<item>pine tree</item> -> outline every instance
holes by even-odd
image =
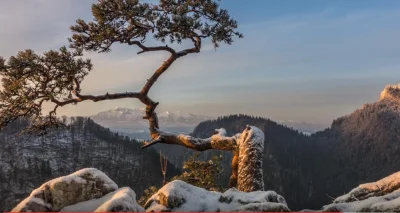
[[[212,149],[229,151],[234,153],[230,183],[231,187],[237,186],[238,190],[247,191],[264,190],[262,176],[262,158],[264,135],[258,128],[250,126],[240,130],[243,137],[229,137],[224,129],[218,129],[213,136],[205,139],[160,131],[156,108],[160,104],[149,97],[150,91],[159,78],[177,61],[188,55],[200,53],[205,40],[210,40],[216,49],[223,43],[231,45],[235,38],[243,38],[242,34],[237,31],[238,25],[237,21],[232,18],[227,10],[220,8],[220,1],[214,0],[185,0],[161,1],[157,4],[146,3],[136,0],[100,0],[91,6],[93,18],[89,22],[79,19],[70,28],[73,33],[69,40],[69,48],[63,46],[58,50],[50,50],[40,55],[29,49],[21,52],[7,60],[0,58],[0,75],[2,75],[2,90],[0,94],[0,128],[21,117],[26,117],[31,119],[28,130],[42,134],[46,134],[54,127],[62,127],[63,123],[56,117],[58,109],[66,105],[75,105],[85,101],[101,102],[106,100],[127,99],[125,98],[137,99],[146,106],[144,119],[148,120],[150,133],[152,141],[145,143],[144,148],[160,143],[178,145],[199,151],[203,151]],[[168,57],[153,73],[147,80],[140,91],[109,93],[98,95],[85,94],[81,86],[85,78],[93,70],[93,65],[89,59],[82,58],[84,51],[106,53],[110,52],[114,44],[123,44],[127,46],[138,48],[138,54],[157,52],[168,53]],[[76,141],[74,135],[78,135],[81,130],[81,118],[78,118],[77,128],[72,128],[73,133],[72,140]],[[45,115],[41,114],[45,103],[51,103],[54,107]],[[170,44],[181,44],[185,41],[190,42],[191,47],[172,48]],[[163,43],[156,46],[148,46],[148,37],[152,37],[157,42]],[[240,151],[250,149],[255,155],[247,156],[246,152]],[[249,165],[243,162],[250,158]],[[106,131],[108,138],[113,136]],[[244,181],[241,177],[246,177]]]
[[[223,191],[225,188],[217,184],[218,178],[223,174],[223,170],[221,164],[222,156],[213,156],[209,161],[203,161],[199,159],[199,153],[195,153],[194,155],[190,157],[187,161],[184,162],[183,170],[184,170],[183,174],[174,177],[172,180],[181,180],[193,185],[212,191]]]

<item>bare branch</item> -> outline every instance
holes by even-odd
[[[163,73],[168,69],[177,58],[175,55],[171,55],[154,73],[148,80],[144,86],[141,91],[141,94],[146,95],[147,95],[150,89],[160,76]]]
[[[170,48],[166,46],[167,49],[164,50],[166,50],[172,53],[172,54],[155,72],[148,80],[143,88],[142,87],[141,93],[145,95],[147,95],[149,91],[153,85],[161,75],[162,74],[171,66],[174,61],[180,57],[184,56],[191,53],[196,53],[200,52],[201,44],[201,39],[198,37],[192,39],[195,45],[195,47],[181,51],[177,53],[173,50]]]
[[[158,51],[167,51],[174,55],[176,54],[175,50],[171,48],[166,45],[165,46],[151,47],[147,47],[143,45],[140,41],[127,41],[127,44],[131,45],[135,45],[142,49],[143,50],[139,52],[136,54],[140,54],[145,52]]]
[[[157,138],[149,142],[145,142],[144,144],[146,144],[142,146],[141,149],[143,149],[151,146],[161,142],[162,139],[159,135]]]
[[[196,34],[190,38],[194,44],[194,47],[192,48],[186,49],[181,51],[176,54],[179,57],[181,57],[191,53],[199,53],[201,48],[201,39],[197,34],[194,33],[192,34]]]
[[[132,92],[128,92],[124,93],[120,93],[110,94],[106,93],[105,95],[100,95],[96,96],[90,95],[81,95],[78,93],[76,93],[77,97],[78,98],[75,98],[63,101],[60,101],[54,98],[51,99],[51,103],[52,102],[62,107],[63,106],[69,104],[76,103],[88,100],[95,102],[106,100],[111,100],[127,98],[137,98],[140,100],[144,99],[140,93]]]
[[[228,137],[224,136],[223,132],[226,133],[225,129],[218,129],[218,133],[209,138],[205,139],[196,138],[188,135],[181,134],[177,134],[166,133],[159,131],[159,134],[155,141],[150,142],[141,148],[148,147],[158,143],[171,144],[183,146],[191,149],[199,151],[203,151],[211,149],[224,150],[229,150],[231,151],[236,149],[236,143],[237,137]]]

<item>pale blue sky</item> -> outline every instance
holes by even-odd
[[[235,42],[232,46],[223,45],[215,53],[209,44],[205,43],[203,52],[180,59],[163,75],[152,89],[150,95],[160,103],[158,110],[179,110],[199,114],[215,116],[236,113],[242,113],[267,117],[278,120],[293,120],[326,123],[330,123],[332,119],[351,112],[365,103],[377,101],[380,93],[386,84],[396,84],[400,79],[400,1],[395,0],[251,0],[223,0],[222,4],[240,24],[239,28],[245,37]],[[38,52],[57,48],[68,43],[66,38],[70,36],[69,27],[78,18],[91,20],[90,7],[93,1],[71,0],[33,0],[29,1],[15,0],[2,0],[0,4],[0,55],[8,57],[23,49],[30,48]],[[130,91],[137,91],[167,55],[162,53],[148,53],[137,56],[135,48],[117,45],[110,54],[91,53],[84,55],[93,59],[94,69],[83,84],[84,92],[99,94],[107,92]],[[61,113],[69,115],[89,115],[118,106],[129,107],[144,107],[137,101],[124,100],[99,103],[86,103],[61,109]]]

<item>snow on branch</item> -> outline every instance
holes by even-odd
[[[211,149],[224,150],[234,150],[236,147],[236,137],[226,137],[226,130],[222,128],[220,129],[216,129],[217,133],[209,138],[204,139],[193,137],[189,135],[181,134],[177,134],[167,133],[159,131],[159,136],[153,140],[149,142],[145,142],[144,146],[141,148],[146,148],[150,146],[154,145],[158,143],[169,144],[179,145],[198,151],[203,151]]]

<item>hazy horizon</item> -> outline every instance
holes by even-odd
[[[238,0],[226,0],[221,3],[239,23],[239,31],[244,34],[244,38],[237,40],[231,46],[223,45],[215,52],[209,42],[205,41],[201,53],[190,55],[180,59],[159,79],[150,92],[151,99],[160,102],[157,112],[180,110],[200,115],[217,116],[239,113],[265,117],[275,120],[290,120],[329,124],[333,119],[350,113],[364,104],[377,101],[381,92],[387,84],[396,84],[400,79],[400,42],[397,41],[400,36],[400,1],[386,1],[385,5],[373,0],[337,1],[322,0],[290,1],[278,1],[255,0],[250,5]],[[90,6],[95,1],[53,1],[47,0],[27,1],[15,0],[0,2],[0,19],[2,26],[0,33],[0,41],[1,55],[7,59],[19,51],[30,48],[39,53],[68,44],[67,39],[71,34],[69,27],[78,19],[91,20]],[[82,94],[102,94],[109,92],[138,91],[143,85],[145,81],[168,55],[163,53],[148,53],[136,56],[137,48],[115,45],[110,54],[85,53],[85,57],[91,58],[95,67],[82,84]],[[58,111],[59,115],[88,116],[117,107],[139,108],[144,106],[137,100],[126,99],[94,103],[89,101],[73,106],[62,107]]]

